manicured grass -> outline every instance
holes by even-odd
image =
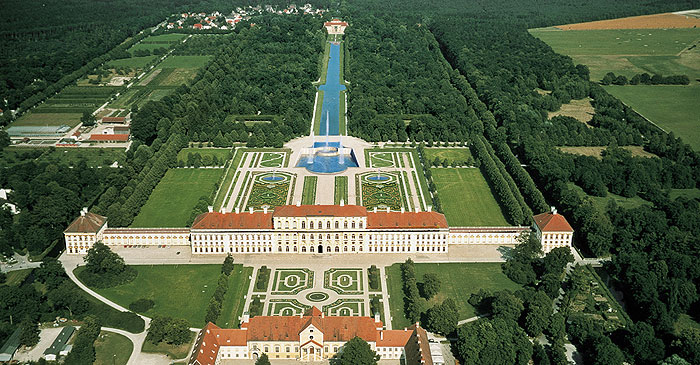
[[[303,189],[302,196],[302,204],[307,205],[311,205],[315,204],[316,196],[316,190],[318,178],[315,176],[305,176],[304,179]]]
[[[122,306],[128,308],[129,304],[139,299],[149,299],[155,302],[154,307],[146,312],[141,314],[151,317],[155,315],[186,319],[192,327],[203,327],[208,303],[216,288],[222,265],[187,265],[140,265],[134,266],[138,273],[137,277],[130,283],[107,289],[93,289],[100,294]],[[240,293],[237,287],[242,286],[248,289],[248,276],[251,272],[250,268],[243,270],[242,265],[236,264],[230,278],[229,291]],[[229,306],[228,302],[232,299],[243,303],[243,295],[231,298],[228,293],[224,308]],[[234,307],[243,305],[234,303]]]
[[[415,265],[417,281],[421,283],[425,273],[435,273],[441,281],[441,288],[437,295],[428,302],[428,308],[435,304],[440,303],[445,299],[452,298],[457,304],[460,320],[475,316],[475,309],[467,302],[471,294],[483,289],[494,291],[506,289],[514,291],[522,287],[509,279],[502,272],[501,263],[446,263],[442,264],[424,263],[419,263]],[[388,292],[390,297],[389,302],[394,328],[403,328],[411,324],[404,314],[404,301],[403,284],[401,276],[400,264],[398,263],[386,268]]]
[[[79,123],[82,115],[81,113],[45,113],[29,112],[24,114],[9,126],[59,126],[64,124],[73,127]]]
[[[679,52],[690,45],[700,37],[700,29],[657,29],[556,31],[536,29],[530,30],[531,34],[541,39],[549,45],[558,53],[570,55],[576,63],[586,64],[590,68],[592,81],[599,81],[605,73],[612,72],[630,77],[635,74],[645,72],[666,74],[686,74],[693,80],[700,75],[700,67],[695,59],[698,50],[694,49],[678,56]]]
[[[167,34],[158,35],[154,36],[150,36],[144,39],[141,43],[172,43],[183,40],[187,35],[183,34],[173,33],[169,33]]]
[[[181,359],[186,357],[189,355],[189,351],[196,336],[194,332],[191,331],[190,340],[183,344],[178,346],[171,345],[164,342],[160,342],[159,344],[155,345],[148,341],[144,341],[142,346],[141,351],[145,353],[158,353],[167,355],[171,359]]]
[[[696,84],[687,86],[661,85],[609,86],[605,87],[606,91],[618,98],[642,115],[649,119],[668,132],[673,132],[676,137],[680,137],[697,151],[700,151],[700,85]]]
[[[122,335],[112,332],[102,331],[95,343],[95,352],[96,358],[94,364],[97,365],[123,365],[127,364],[133,349],[133,344],[130,339]]]
[[[165,68],[200,68],[206,66],[209,61],[212,57],[210,56],[168,56],[160,65],[160,67]]]
[[[342,135],[346,135],[346,119],[345,110],[346,106],[345,105],[346,91],[340,91],[339,104],[339,134]],[[342,60],[341,62],[341,71],[342,69]],[[342,75],[341,77],[341,83],[342,81]],[[342,56],[342,51],[341,54]]]
[[[223,169],[170,169],[152,192],[148,200],[134,220],[131,227],[187,227],[191,212],[201,196],[209,197],[220,177],[223,173]]]
[[[394,156],[394,152],[377,152],[369,153],[369,151],[366,155],[366,160],[369,161],[371,168],[395,167]]]
[[[230,197],[229,187],[233,186],[231,184],[235,184],[234,176],[238,175],[237,174],[237,168],[241,158],[244,155],[240,149],[237,149],[234,154],[233,159],[231,163],[227,169],[223,180],[218,192],[218,194],[215,199],[214,206],[218,210],[227,203]]]
[[[492,193],[490,188],[479,169],[473,168],[466,169],[444,168],[436,168],[431,170],[432,174],[444,212],[450,226],[508,226],[509,224],[505,218],[500,207]]]
[[[206,154],[213,157],[216,156],[222,165],[230,158],[230,155],[231,148],[184,148],[177,154],[178,161],[187,162],[187,157],[189,153],[199,153],[203,158]]]
[[[465,161],[472,156],[470,150],[467,148],[425,148],[424,151],[425,153],[425,157],[428,162],[432,162],[437,157],[442,160],[446,159],[450,161]]]
[[[245,297],[249,289],[249,285],[253,285],[249,279],[253,272],[253,268],[249,267],[237,266],[232,273],[229,279],[229,287],[224,300],[221,313],[216,324],[222,328],[238,328],[240,323],[239,319],[242,315],[245,303]]]
[[[128,49],[128,53],[129,52],[133,55],[136,51],[147,50],[152,52],[154,49],[163,48],[169,49],[171,46],[170,44],[162,43],[145,43],[141,42],[134,45]]]
[[[283,167],[284,158],[286,154],[280,153],[268,152],[264,152],[261,158],[259,165],[261,167]]]
[[[339,205],[341,200],[348,204],[348,176],[336,176],[335,179],[334,202],[334,204]]]
[[[314,132],[315,135],[320,135],[320,126],[322,115],[321,117],[322,112],[322,108],[324,93],[325,92],[321,90],[317,90],[317,97],[316,95],[317,101],[316,108],[314,116],[313,124]]]
[[[138,68],[142,68],[159,56],[149,55],[151,56],[135,57],[128,58],[122,59],[112,60],[107,63],[110,67],[123,67]]]

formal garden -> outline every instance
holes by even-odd
[[[260,173],[252,175],[252,185],[250,188],[246,205],[246,210],[251,208],[255,210],[261,210],[265,207],[272,208],[287,204],[288,195],[290,186],[293,179],[293,175],[288,173],[273,172],[269,173]]]
[[[376,207],[379,210],[385,210],[388,208],[391,210],[399,210],[403,207],[406,207],[405,200],[404,187],[399,173],[387,172],[373,172],[357,175],[356,178],[360,182],[357,186],[361,186],[361,199],[362,203],[368,210],[372,210]]]
[[[276,269],[275,271],[272,290],[272,295],[289,295],[296,294],[303,290],[313,287],[314,273],[312,270],[307,269]]]

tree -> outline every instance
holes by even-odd
[[[368,343],[361,338],[357,336],[345,343],[335,356],[336,361],[334,363],[341,365],[376,365],[380,357],[373,351]]]
[[[513,321],[509,321],[498,318],[492,319],[481,319],[462,326],[457,330],[457,341],[455,351],[463,360],[462,364],[473,365],[489,364],[498,365],[527,364],[532,356],[533,347],[523,330]]]
[[[39,268],[34,271],[35,277],[38,281],[46,284],[49,290],[57,288],[67,277],[64,269],[60,261],[52,257],[45,257]]]
[[[545,274],[552,273],[561,275],[564,269],[568,263],[574,262],[574,258],[569,247],[557,247],[548,252],[545,256],[542,261]]]
[[[522,301],[511,293],[504,290],[496,293],[492,304],[492,311],[494,318],[501,318],[506,320],[517,321],[524,309]]]
[[[264,353],[256,360],[255,365],[271,365],[271,364],[268,358],[267,354]]]
[[[665,351],[665,346],[663,341],[655,336],[655,332],[652,326],[644,322],[636,322],[630,329],[626,337],[626,342],[628,345],[625,349],[635,360],[646,363],[655,363],[659,361],[663,358]]]
[[[451,333],[456,329],[458,321],[458,310],[456,304],[453,299],[449,298],[438,305],[436,305],[427,311],[427,315],[426,327],[432,332],[436,332],[446,336]]]
[[[625,360],[622,352],[612,341],[608,336],[598,336],[592,340],[592,345],[589,353],[584,350],[584,355],[588,355],[586,363],[590,363],[596,365],[622,365]]]
[[[96,119],[94,115],[90,112],[89,111],[85,111],[81,117],[80,121],[82,122],[84,126],[91,126],[95,125],[96,121]]]
[[[604,85],[609,85],[613,83],[616,79],[616,75],[614,73],[610,72],[607,72],[601,81],[601,84]]]
[[[440,289],[441,283],[439,277],[434,273],[426,273],[423,277],[423,295],[425,299],[430,299],[438,293]]]
[[[191,336],[191,333],[189,329],[189,323],[183,319],[174,319],[169,317],[155,316],[151,322],[146,339],[153,344],[157,344],[163,342],[174,345],[180,345],[189,341]]]
[[[230,275],[234,268],[234,260],[231,254],[229,252],[226,257],[223,263],[221,268],[222,272],[223,273],[228,276],[229,275]]]
[[[129,282],[135,278],[137,274],[135,269],[125,265],[123,258],[114,252],[107,246],[100,241],[98,241],[89,249],[87,255],[83,258],[86,264],[85,269],[78,274],[86,284],[102,288],[110,287]]]
[[[20,326],[21,330],[19,339],[21,344],[26,346],[31,347],[39,343],[40,337],[40,331],[37,322],[30,319],[25,319]]]
[[[3,130],[0,130],[0,150],[1,150],[5,147],[9,146],[11,143],[10,137],[9,136],[7,132]]]

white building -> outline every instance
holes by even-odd
[[[536,236],[540,239],[542,249],[545,254],[557,247],[571,247],[574,230],[563,216],[557,213],[556,209],[552,209],[551,212],[539,214],[534,216],[533,219],[535,223],[533,226]]]
[[[404,360],[408,364],[419,364],[414,359],[430,357],[430,350],[426,351],[427,341],[426,332],[417,324],[408,328],[397,330],[383,330],[383,324],[378,318],[350,316],[325,316],[317,307],[313,307],[302,316],[256,316],[249,320],[245,315],[239,329],[222,329],[210,322],[199,332],[188,365],[217,365],[223,360],[256,359],[264,353],[271,359],[294,359],[302,361],[321,361],[329,359],[342,350],[343,345],[356,336],[365,340],[382,359]]]

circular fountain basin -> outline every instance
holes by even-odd
[[[373,175],[375,176],[371,176],[367,177],[368,180],[375,181],[385,181],[389,180],[389,178],[388,176],[380,175]]]
[[[336,147],[324,147],[319,149],[316,153],[316,155],[325,157],[338,156],[339,154],[339,149]]]
[[[280,176],[267,176],[260,178],[265,181],[270,181],[274,182],[283,180],[284,178]]]

